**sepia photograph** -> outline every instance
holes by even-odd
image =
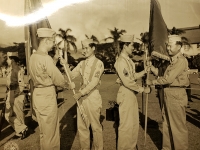
[[[0,150],[200,150],[200,25],[200,0],[19,0],[0,0]]]

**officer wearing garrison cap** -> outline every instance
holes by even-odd
[[[33,109],[35,110],[37,119],[39,125],[40,133],[40,148],[43,150],[60,150],[60,140],[59,123],[57,103],[56,96],[55,86],[59,86],[65,88],[67,87],[71,89],[75,87],[74,83],[68,84],[61,73],[55,65],[53,59],[47,54],[51,50],[55,44],[55,33],[52,29],[46,28],[38,28],[37,33],[39,40],[39,46],[36,52],[31,55],[29,64],[30,72],[31,79],[32,79],[34,84],[33,99]]]
[[[120,82],[121,85],[118,91],[117,98],[117,102],[119,105],[119,115],[120,121],[118,131],[118,150],[132,150],[136,147],[138,135],[139,127],[139,122],[138,105],[137,98],[135,94],[135,92],[143,93],[141,92],[149,93],[151,88],[147,87],[143,87],[137,84],[136,80],[142,77],[147,71],[148,67],[147,66],[145,70],[138,73],[135,72],[135,65],[133,61],[128,57],[131,56],[134,49],[133,44],[134,40],[134,36],[132,35],[122,35],[120,38],[120,45],[121,53],[119,57],[117,59],[114,65],[117,72],[118,76],[121,81]]]
[[[93,145],[95,150],[103,150],[103,142],[102,127],[100,123],[100,114],[102,106],[102,101],[101,96],[99,92],[99,87],[101,83],[101,77],[104,70],[104,67],[103,62],[95,57],[96,43],[93,39],[87,39],[82,41],[83,52],[81,53],[85,56],[86,60],[82,61],[74,68],[70,74],[70,75],[73,79],[79,76],[83,77],[82,78],[81,89],[80,87],[79,92],[74,95],[74,99],[79,100],[79,102],[87,123],[87,128],[85,125],[81,117],[81,115],[79,109],[77,109],[77,124],[81,149],[82,150],[89,150],[90,148],[90,132],[89,127],[91,126],[93,133]]]
[[[169,54],[171,58],[171,61],[164,74],[164,76],[160,77],[155,80],[149,80],[148,79],[147,84],[152,85],[164,85],[164,98],[167,108],[170,123],[173,137],[174,145],[175,149],[178,150],[187,150],[188,148],[188,132],[186,124],[186,108],[188,100],[186,92],[187,91],[183,88],[188,86],[189,84],[189,80],[187,70],[188,72],[188,62],[186,58],[182,55],[181,50],[182,45],[181,41],[181,37],[177,35],[170,35],[168,38],[167,49]],[[168,125],[166,119],[166,115],[163,110],[163,119],[164,117],[163,126],[163,141],[162,150],[170,150],[171,148],[170,139],[168,129]],[[158,74],[158,69],[152,66],[151,69],[154,74]]]
[[[24,107],[25,94],[23,93],[24,85],[24,81],[23,76],[21,72],[20,67],[16,64],[19,62],[18,53],[19,52],[8,52],[7,55],[7,63],[9,67],[8,69],[7,78],[7,85],[8,89],[6,102],[5,117],[6,119],[16,132],[16,137],[21,137],[21,139],[24,139],[27,135],[28,128],[27,127],[25,124],[24,120],[23,105]]]

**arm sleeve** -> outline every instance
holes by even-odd
[[[169,66],[168,67],[166,71],[167,71],[163,77],[159,77],[158,79],[152,81],[153,84],[156,85],[160,85],[171,84],[182,71],[183,73],[183,71],[185,68],[187,64],[185,63],[184,59],[179,59],[176,63],[172,64]]]
[[[50,77],[51,78],[54,85],[59,86],[64,88],[66,86],[66,82],[64,78],[64,77],[59,70],[55,65],[52,58],[49,56],[47,58],[46,67],[47,73]]]
[[[76,77],[80,76],[80,71],[83,61],[81,61],[71,72],[70,70],[70,75],[72,79],[76,78]]]
[[[146,72],[144,70],[138,73],[134,73],[134,77],[136,79],[134,80],[139,79],[143,76],[144,76],[144,75]]]
[[[144,91],[144,88],[143,87],[138,85],[135,81],[134,77],[130,76],[130,72],[127,71],[129,70],[126,62],[124,61],[126,60],[121,59],[117,61],[116,60],[115,66],[116,72],[117,70],[118,75],[122,82],[124,86],[134,91],[136,91],[140,93]]]
[[[93,74],[91,82],[84,88],[81,90],[79,91],[83,94],[81,95],[85,95],[89,93],[90,93],[91,89],[92,90],[99,84],[101,75],[102,75],[104,70],[104,66],[102,62],[100,61],[98,61],[98,62],[95,69],[94,74]]]

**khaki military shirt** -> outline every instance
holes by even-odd
[[[141,73],[136,73],[135,70],[135,65],[133,61],[127,56],[125,54],[121,53],[119,57],[117,59],[115,63],[115,65],[114,65],[118,75],[121,80],[123,85],[127,88],[134,91],[139,92],[140,92],[140,93],[144,91],[144,88],[136,83],[136,79],[140,78],[141,77]]]
[[[52,58],[46,53],[45,53],[41,51],[38,51],[31,55],[29,65],[30,71],[30,75],[34,83],[34,85],[35,87],[40,86],[48,86],[52,85],[59,86],[64,88],[66,83],[64,78],[60,71],[59,70],[55,65]]]
[[[100,84],[100,78],[104,70],[104,66],[102,61],[98,60],[95,67],[94,74],[92,76],[91,81],[89,81],[90,74],[92,71],[92,66],[95,60],[96,59],[98,59],[94,56],[91,57],[85,60],[80,62],[72,71],[70,75],[72,76],[72,79],[81,75],[83,80],[83,85],[85,85],[86,86],[82,89],[80,89],[80,93],[81,91],[82,95],[86,95],[87,94],[92,90],[99,84]],[[83,67],[83,63],[85,63],[85,68],[83,73],[82,65]]]
[[[188,74],[187,72],[189,68],[188,67],[188,62],[186,58],[180,53],[178,53],[178,54],[172,57],[172,60],[170,64],[167,68],[165,72],[163,77],[160,77],[156,80],[154,80],[152,81],[154,85],[161,85],[170,84],[170,86],[189,86],[189,79]]]

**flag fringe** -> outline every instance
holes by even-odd
[[[170,57],[155,51],[154,51],[150,54],[153,56],[163,59],[170,61]]]

